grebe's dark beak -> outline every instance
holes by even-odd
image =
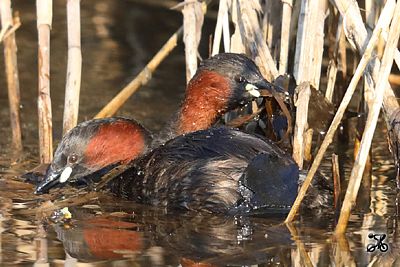
[[[49,190],[66,182],[70,176],[72,171],[72,169],[69,165],[68,167],[55,171],[50,167],[49,168],[47,172],[44,180],[37,186],[35,191],[34,194],[41,194],[48,193]]]
[[[269,82],[265,79],[263,79],[254,84],[254,85],[258,87],[259,90],[266,90],[270,92],[272,95],[272,93],[276,93],[280,94],[285,93],[285,90],[279,86],[273,84]]]

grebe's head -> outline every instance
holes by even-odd
[[[259,69],[254,62],[243,54],[226,53],[222,53],[202,61],[196,73],[188,84],[185,97],[178,120],[177,134],[181,134],[204,129],[211,127],[222,115],[229,111],[248,103],[261,95],[260,89],[265,89],[268,91],[278,90],[262,76]]]
[[[237,107],[238,105],[245,104],[254,99],[260,96],[259,89],[265,89],[271,91],[280,89],[275,87],[263,77],[259,69],[253,61],[243,54],[227,53],[222,53],[214,56],[201,62],[196,75],[199,75],[201,80],[204,72],[206,77],[211,73],[215,75],[219,75],[221,80],[225,80],[228,85],[227,94],[227,105],[228,109]]]
[[[144,153],[151,141],[151,135],[145,128],[133,120],[121,118],[108,118],[104,119],[98,119],[82,122],[72,129],[64,136],[55,152],[53,160],[47,171],[45,178],[37,187],[35,191],[36,194],[45,193],[50,189],[54,187],[63,185],[67,183],[86,182],[90,182],[84,179],[90,179],[94,176],[99,175],[113,167],[119,164],[126,164],[140,155]]]

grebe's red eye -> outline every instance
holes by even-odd
[[[236,75],[235,77],[235,81],[239,83],[243,83],[247,81],[246,80],[243,76],[239,75]]]
[[[71,154],[68,158],[68,162],[71,163],[76,163],[78,159],[78,156],[75,154]]]

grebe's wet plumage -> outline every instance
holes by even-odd
[[[108,170],[118,164],[126,162],[126,155],[122,151],[134,150],[129,168],[124,172],[110,181],[107,188],[116,195],[128,199],[174,209],[203,210],[220,213],[236,213],[258,210],[270,213],[286,213],[297,195],[299,174],[297,166],[291,157],[270,141],[229,128],[212,128],[179,136],[143,155],[138,148],[145,152],[150,142],[147,131],[139,124],[132,120],[117,118],[113,119],[101,119],[78,125],[76,129],[63,138],[55,155],[54,161],[48,171],[46,180],[39,185],[36,191],[42,193],[55,186],[80,183],[92,184],[93,174]],[[117,123],[122,123],[133,133],[137,133],[134,138],[135,142],[121,142],[124,150],[107,149],[111,154],[109,165],[97,164],[103,161],[101,157],[88,156],[87,149],[99,136],[103,138],[102,145],[96,146],[90,153],[102,155],[109,144],[115,145],[115,141],[103,132],[109,130],[109,134],[115,135],[114,127]],[[329,205],[329,198],[319,196],[322,192],[313,192],[308,202],[310,206],[325,207]],[[62,172],[70,166],[73,170],[65,182],[61,182]],[[72,165],[67,159],[72,154],[80,156]],[[79,144],[87,146],[72,148]],[[313,186],[309,191],[316,191]]]
[[[288,209],[297,194],[298,176],[298,168],[294,161],[273,143],[236,130],[225,128],[213,128],[180,136],[155,149],[135,162],[134,166],[126,171],[110,183],[111,192],[124,198],[169,208],[177,208],[193,210],[205,210],[215,212],[233,212],[247,211],[257,208],[270,208],[276,210]],[[261,171],[263,175],[256,176],[251,173]],[[263,162],[252,165],[253,160]],[[262,178],[261,182],[253,180]]]

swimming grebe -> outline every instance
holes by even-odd
[[[287,211],[297,194],[299,172],[296,163],[278,147],[268,140],[247,134],[240,131],[224,127],[202,130],[179,136],[141,156],[146,151],[151,139],[148,132],[139,124],[132,120],[118,118],[94,120],[80,124],[65,135],[55,153],[53,161],[46,175],[46,179],[37,187],[36,193],[43,193],[53,187],[68,183],[93,183],[94,174],[106,171],[120,163],[125,164],[128,158],[132,159],[131,167],[109,182],[107,187],[114,194],[123,198],[174,209],[203,210],[220,213],[237,213],[262,208],[267,211],[280,212]]]

